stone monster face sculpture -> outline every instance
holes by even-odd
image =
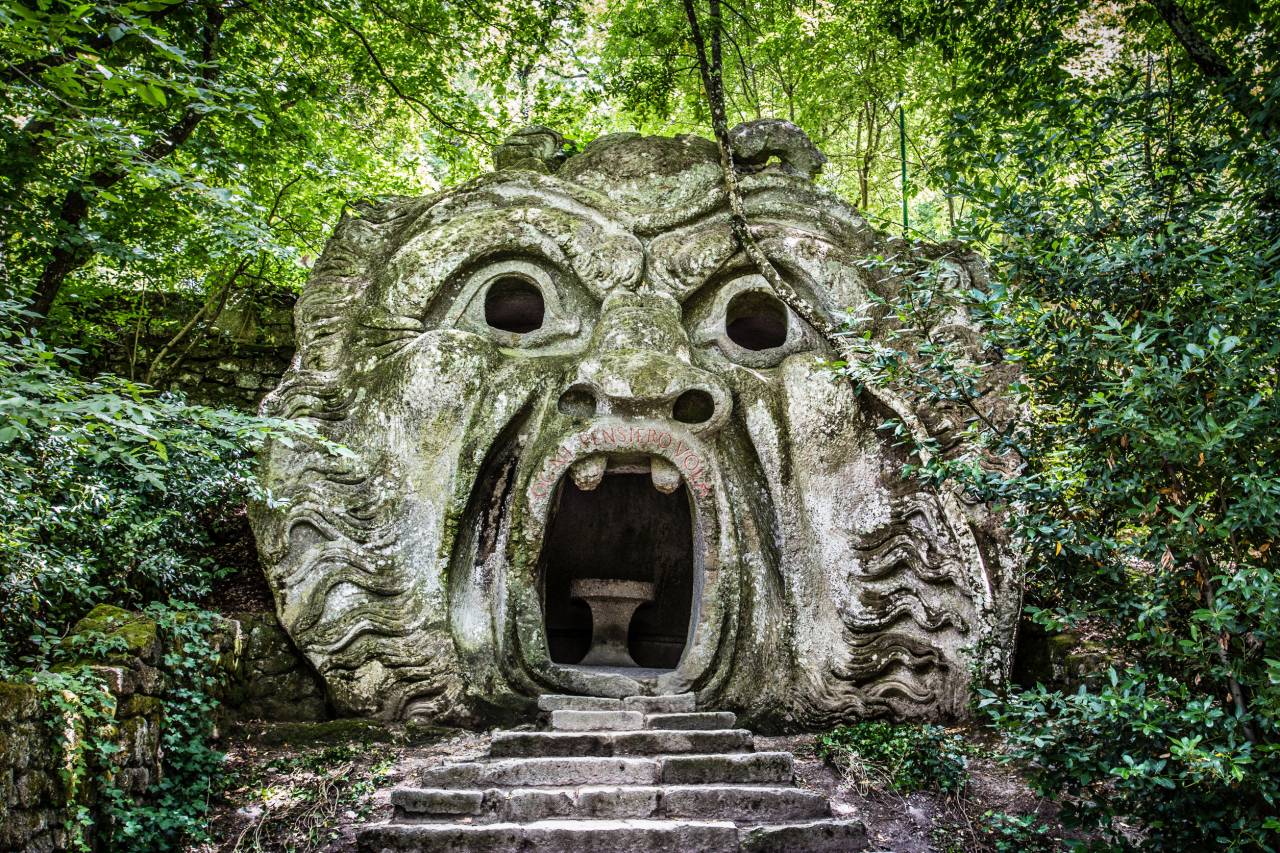
[[[820,335],[781,302],[733,241],[716,147],[705,139],[609,135],[561,163],[557,135],[532,128],[498,149],[499,171],[431,198],[394,200],[364,208],[340,224],[297,305],[298,356],[266,410],[309,423],[351,452],[336,456],[305,442],[271,443],[263,460],[273,502],[254,508],[253,521],[282,622],[322,676],[343,713],[462,722],[523,710],[542,692],[630,695],[696,690],[703,706],[738,710],[760,725],[813,726],[860,716],[940,717],[960,712],[973,671],[1004,667],[1017,603],[1012,554],[987,510],[902,478],[903,454],[877,429],[890,409],[925,430],[912,402],[861,394],[820,366],[831,353]],[[765,121],[735,129],[744,198],[759,244],[812,309],[834,319],[887,287],[859,261],[898,251],[842,201],[810,183],[822,156],[789,124]],[[969,287],[970,267],[955,263],[956,286]]]

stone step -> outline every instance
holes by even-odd
[[[852,820],[826,819],[814,821],[776,825],[767,825],[743,828],[739,832],[739,850],[743,853],[855,853],[868,849],[867,829],[860,821]]]
[[[480,821],[525,822],[555,818],[608,819],[705,818],[749,824],[830,816],[828,800],[819,794],[790,787],[729,785],[699,785],[691,786],[590,786],[473,790],[397,788],[390,794],[398,819],[408,821],[418,819],[471,817]]]
[[[789,783],[793,780],[794,768],[794,756],[788,752],[763,752],[759,753],[701,755],[697,754],[665,756],[661,758],[658,773],[658,781],[665,784],[752,784]]]
[[[644,714],[681,713],[687,713],[696,711],[696,698],[694,693],[684,693],[656,696],[634,696],[623,699],[622,704],[624,710],[638,711]]]
[[[866,830],[859,821],[829,819],[813,821],[739,828],[729,821],[642,820],[549,820],[526,823],[466,824],[462,823],[374,824],[358,832],[359,853],[388,853],[404,851],[423,853],[626,853],[637,850],[649,853],[856,853],[867,848]]]
[[[585,711],[617,711],[622,710],[622,700],[600,697],[579,696],[555,694],[546,694],[539,697],[538,702],[539,709],[545,712],[552,712],[564,710]]]
[[[736,714],[729,712],[689,712],[687,713],[661,713],[649,714],[644,717],[644,728],[656,730],[721,730],[732,729],[736,724]]]
[[[550,714],[551,730],[577,732],[655,730],[721,730],[732,729],[736,723],[736,715],[730,712],[702,712],[643,714],[637,711],[554,709]]]
[[[623,731],[638,730],[645,727],[645,716],[637,711],[556,710],[551,712],[551,729],[558,731],[583,732],[606,731]]]
[[[652,785],[658,781],[659,762],[651,758],[562,757],[523,758],[451,764],[422,771],[419,775],[420,785],[430,788],[465,789],[497,787],[512,787],[596,785]]]
[[[662,730],[608,732],[496,732],[491,740],[490,755],[496,758],[519,757],[586,756],[597,757],[670,754],[753,752],[752,732],[742,729],[700,731]]]
[[[736,853],[739,847],[738,828],[730,821],[596,820],[548,820],[528,823],[458,824],[380,824],[364,828],[358,835],[358,848],[361,853],[390,853],[394,851],[419,851],[423,853],[592,853],[627,853],[632,850],[653,853]]]

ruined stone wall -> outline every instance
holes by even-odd
[[[48,851],[66,849],[66,835],[61,825],[65,815],[65,798],[58,770],[58,757],[49,740],[49,728],[45,725],[36,688],[31,685],[0,682],[0,850]]]
[[[302,722],[324,720],[330,717],[320,680],[293,644],[273,613],[238,612],[229,616],[238,627],[236,651],[229,663],[229,678],[222,706],[229,717],[236,720],[265,720],[287,722]]]
[[[0,850],[49,851],[68,849],[66,826],[72,807],[61,773],[65,758],[56,736],[65,727],[43,703],[35,685],[0,682]],[[113,740],[121,749],[112,757],[114,786],[132,796],[143,796],[162,773],[163,694],[165,675],[162,666],[162,650],[155,623],[143,616],[100,604],[73,629],[73,635],[94,631],[123,638],[127,648],[92,666],[115,700]],[[229,720],[257,719],[296,722],[328,719],[329,714],[319,681],[299,655],[272,613],[241,613],[228,620],[218,640],[228,678],[222,707]],[[77,803],[92,804],[99,794],[92,778],[74,797]]]
[[[180,390],[194,403],[255,411],[265,394],[277,386],[293,355],[292,299],[280,297],[270,304],[229,304],[222,312],[211,330],[191,336],[170,351],[160,362],[161,366],[153,378],[153,384],[165,390]],[[199,301],[170,296],[139,331],[137,339],[124,332],[87,358],[86,371],[90,375],[106,372],[142,381],[150,364],[187,320],[199,310]]]

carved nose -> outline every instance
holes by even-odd
[[[636,353],[624,353],[602,359],[598,369],[588,372],[566,389],[559,398],[558,408],[564,414],[576,419],[588,419],[601,414],[650,419],[672,419],[689,425],[694,432],[706,432],[719,428],[727,418],[731,408],[731,395],[713,375],[673,360]]]
[[[673,300],[627,295],[608,304],[587,358],[581,363],[577,378],[560,395],[558,406],[562,413],[579,420],[604,415],[651,419],[672,419],[688,425],[693,432],[706,433],[718,429],[728,418],[733,403],[729,390],[716,376],[689,363],[688,339],[680,322],[679,308]]]

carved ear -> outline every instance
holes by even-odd
[[[549,174],[555,172],[569,156],[573,144],[556,131],[541,125],[534,125],[516,131],[505,139],[494,151],[495,170],[525,170]]]
[[[739,124],[728,133],[736,164],[746,171],[759,171],[765,167],[772,156],[778,157],[784,170],[812,179],[818,174],[827,160],[799,127],[788,121],[777,119],[760,119]]]

